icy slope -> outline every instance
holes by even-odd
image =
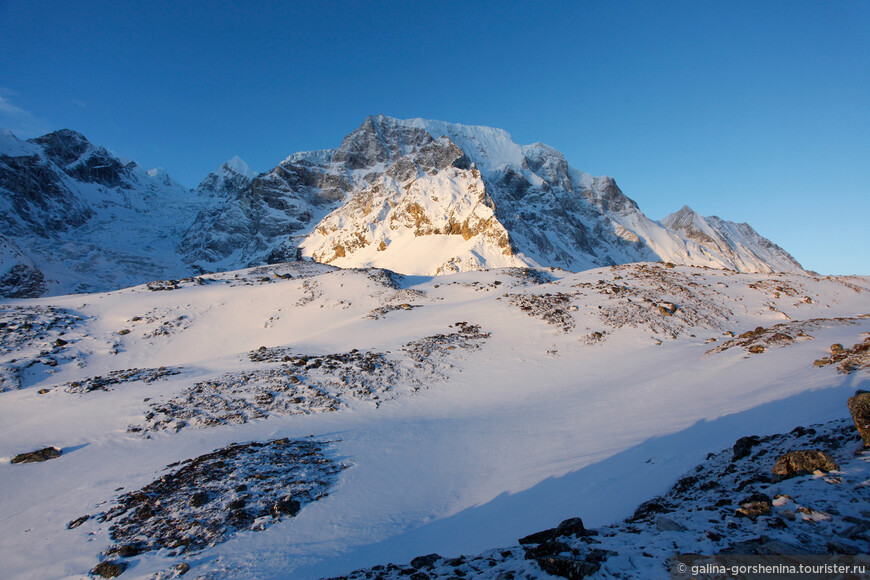
[[[685,470],[744,435],[788,432],[794,427],[846,416],[844,398],[867,383],[866,370],[843,376],[832,366],[814,367],[835,342],[851,347],[870,331],[870,279],[757,274],[655,264],[633,264],[549,277],[535,271],[513,268],[433,277],[405,277],[381,270],[345,270],[303,262],[152,284],[110,293],[14,301],[3,304],[0,351],[5,392],[0,393],[0,456],[7,458],[53,445],[63,450],[61,457],[36,464],[0,463],[0,558],[8,578],[76,578],[103,561],[125,564],[124,578],[165,577],[174,566],[190,566],[193,576],[306,579],[347,574],[352,570],[435,552],[447,557],[515,544],[518,538],[579,515],[590,528],[629,517],[650,494],[665,493]],[[278,453],[300,475],[290,482],[268,465]],[[168,528],[193,513],[215,527]],[[207,491],[204,497],[186,491],[198,481]]]

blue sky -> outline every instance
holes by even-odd
[[[202,2],[153,0],[138,2],[0,0],[0,124],[24,138],[61,128],[77,129],[92,141],[148,167],[159,166],[190,187],[225,160],[237,154],[258,171],[266,171],[294,151],[334,147],[368,115],[381,113],[401,118],[420,117],[504,128],[521,144],[542,141],[562,151],[573,166],[596,175],[607,174],[655,220],[687,204],[700,213],[748,223],[792,253],[807,268],[824,273],[870,273],[867,229],[870,209],[870,2],[362,2]]]

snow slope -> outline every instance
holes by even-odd
[[[870,328],[870,279],[821,278],[800,274],[747,273],[660,264],[629,264],[574,273],[508,268],[440,276],[404,276],[381,270],[341,270],[305,261],[135,287],[110,293],[8,301],[2,305],[0,358],[3,368],[0,414],[0,522],[0,557],[7,578],[79,578],[103,559],[127,563],[122,578],[167,577],[174,565],[187,564],[193,576],[248,578],[319,578],[435,552],[447,557],[515,544],[517,538],[580,515],[588,527],[610,524],[631,515],[639,503],[667,490],[685,470],[744,435],[786,432],[796,426],[846,417],[845,398],[868,382],[866,369],[850,375],[812,365],[834,343],[855,344]],[[318,497],[308,496],[298,513],[249,521],[237,515],[216,544],[197,551],[172,548],[110,554],[112,523],[96,516],[180,467],[173,463],[209,454],[235,443],[281,440],[317,442],[323,465],[345,466]],[[10,464],[12,456],[48,446],[62,448],[62,456],[43,463]],[[269,497],[257,478],[247,476],[246,489],[230,488],[220,502]],[[752,337],[767,346],[755,355],[735,336],[762,326]],[[156,502],[142,521],[164,516]],[[252,460],[240,473],[257,472]]]

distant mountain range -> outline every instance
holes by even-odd
[[[428,275],[498,267],[557,267],[573,271],[639,261],[664,261],[749,272],[804,271],[790,254],[746,225],[698,215],[687,206],[659,222],[649,219],[610,177],[593,177],[569,166],[562,153],[541,143],[518,146],[504,130],[417,119],[406,120],[370,116],[335,149],[295,153],[267,173],[257,175],[238,157],[228,160],[191,191],[173,180],[161,169],[147,170],[118,158],[74,131],[62,130],[24,142],[5,130],[0,136],[0,295],[18,297],[107,290],[151,281],[307,258],[341,267],[380,267],[407,274]]]

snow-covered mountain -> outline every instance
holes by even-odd
[[[7,131],[0,136],[0,211],[7,235],[44,276],[46,289],[53,294],[99,290],[141,283],[148,280],[185,275],[189,269],[179,258],[175,246],[207,199],[175,182],[161,169],[144,170],[132,162],[124,162],[75,131],[63,130],[23,142]],[[21,294],[21,289],[4,295]]]
[[[575,271],[601,266],[647,260],[660,260],[754,272],[801,271],[800,265],[784,251],[770,251],[777,246],[746,228],[710,217],[709,223],[718,223],[717,244],[704,244],[644,215],[610,177],[593,177],[571,167],[560,152],[540,143],[521,147],[504,130],[419,119],[402,120],[375,115],[345,138],[339,149],[297,154],[262,176],[234,200],[197,220],[181,247],[187,261],[204,270],[249,266],[297,255],[343,267],[382,267],[409,274],[432,274],[506,266],[553,266]]]
[[[496,267],[558,267],[572,271],[640,261],[666,261],[751,272],[802,271],[800,265],[786,252],[745,225],[698,216],[686,208],[660,222],[650,220],[610,177],[594,177],[571,167],[561,153],[541,143],[518,146],[504,130],[419,119],[402,120],[373,115],[345,138],[338,148],[292,154],[273,169],[258,175],[236,156],[207,176],[194,191],[185,189],[160,170],[143,171],[133,162],[124,162],[74,131],[64,130],[23,142],[7,131],[0,135],[0,215],[7,225],[5,233],[31,271],[43,274],[44,285],[22,282],[27,288],[2,287],[6,296],[30,295],[42,288],[50,294],[111,289],[161,278],[173,278],[306,258],[341,267],[380,267],[407,274],[438,274]]]
[[[734,270],[752,272],[791,271],[801,271],[801,266],[792,256],[780,247],[760,235],[749,224],[729,222],[716,216],[703,217],[694,212],[691,208],[685,205],[682,209],[665,217],[661,223],[669,229],[680,234],[685,240],[687,249],[695,256],[699,255],[714,260],[723,257],[728,258]]]

